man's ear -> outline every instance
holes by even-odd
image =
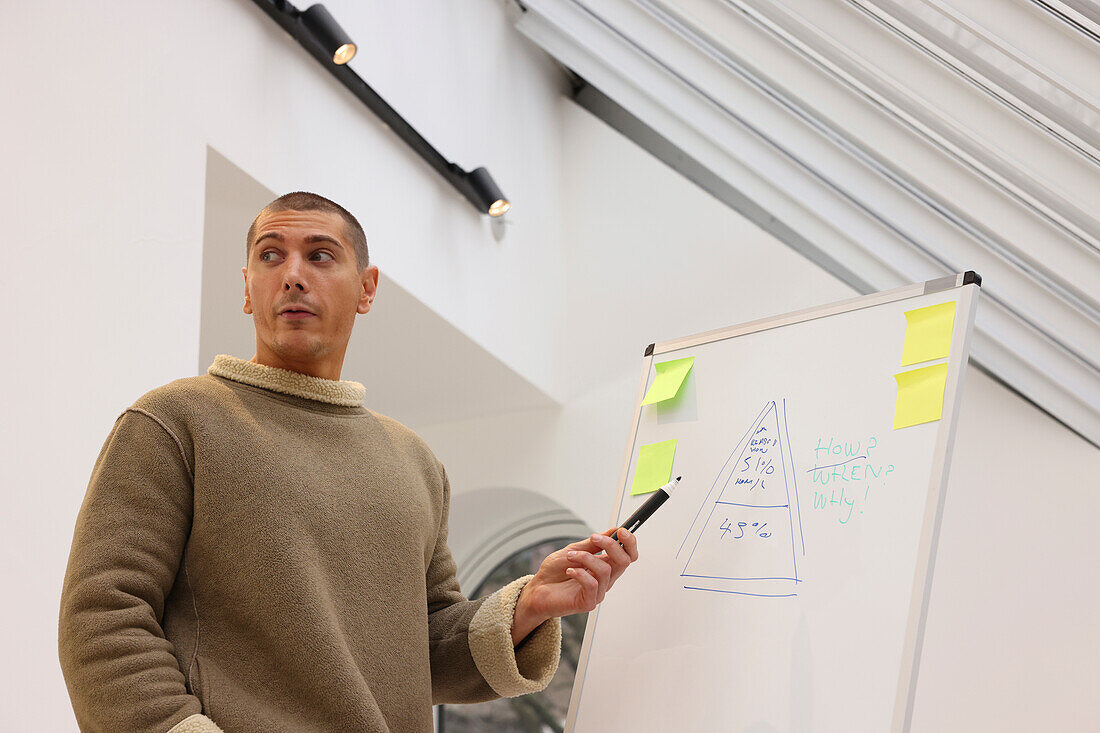
[[[243,309],[244,314],[252,314],[253,312],[250,300],[248,285],[247,267],[242,267],[242,272],[245,282],[245,299]]]
[[[379,277],[379,271],[377,266],[370,266],[362,269],[361,274],[361,282],[362,288],[360,297],[357,306],[357,312],[360,314],[365,314],[369,312],[373,301],[376,295]]]

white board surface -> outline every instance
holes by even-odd
[[[685,478],[673,497],[637,532],[641,556],[589,617],[566,728],[584,733],[595,731],[875,732],[907,731],[959,393],[978,290],[958,276],[663,344],[646,356],[613,523],[621,523],[649,497],[629,495],[640,446],[676,438],[672,475]],[[948,364],[942,419],[895,430],[896,373],[926,365],[900,366],[908,310],[953,301],[957,304]],[[694,356],[694,366],[676,399],[654,405],[640,406],[658,362]]]

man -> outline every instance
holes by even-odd
[[[370,265],[363,230],[350,213],[322,196],[298,192],[279,197],[258,215],[248,233],[244,312],[253,315],[257,352],[250,362],[220,354],[205,375],[176,381],[145,394],[118,418],[97,459],[77,523],[62,595],[59,634],[60,660],[81,730],[195,733],[211,731],[430,731],[432,703],[478,701],[542,690],[554,674],[560,649],[560,616],[593,609],[637,554],[635,538],[621,529],[618,544],[604,532],[547,556],[537,574],[519,579],[483,601],[469,602],[460,592],[446,539],[450,490],[444,468],[418,436],[394,420],[363,408],[364,386],[338,379],[356,315],[368,313],[377,291],[378,268]]]

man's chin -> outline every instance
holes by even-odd
[[[272,345],[272,350],[281,358],[290,362],[309,361],[327,353],[324,342],[314,336],[304,334],[300,334],[301,337],[285,337],[277,339]]]

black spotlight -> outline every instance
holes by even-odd
[[[300,18],[303,24],[331,57],[333,62],[338,65],[343,65],[350,61],[355,55],[357,48],[348,35],[340,26],[322,4],[315,4],[301,13]]]
[[[494,181],[485,167],[480,167],[467,173],[471,186],[481,205],[481,210],[487,212],[490,216],[497,217],[501,216],[510,209],[510,204]]]

